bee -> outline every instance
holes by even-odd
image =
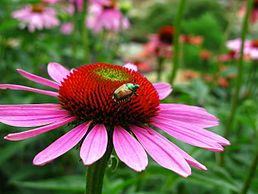
[[[136,97],[138,94],[136,92],[137,90],[140,86],[137,84],[129,83],[128,83],[121,85],[121,86],[114,90],[112,98],[115,102],[124,101],[129,102],[134,94]]]

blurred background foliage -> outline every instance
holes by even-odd
[[[208,171],[200,171],[193,169],[192,176],[185,179],[168,170],[162,168],[151,160],[147,170],[141,173],[137,173],[125,166],[114,157],[111,161],[104,180],[104,194],[158,194],[177,194],[229,194],[239,193],[242,187],[252,160],[257,149],[257,126],[258,122],[257,83],[257,75],[250,83],[249,79],[252,72],[256,72],[253,62],[247,61],[244,65],[244,82],[241,91],[241,98],[237,115],[229,137],[232,145],[226,148],[224,167],[219,166],[220,155],[190,146],[170,138],[174,142],[208,167]],[[236,73],[236,61],[222,63],[227,68],[223,71],[218,71],[222,65],[214,56],[221,54],[226,51],[224,36],[229,23],[230,12],[238,1],[188,0],[182,23],[182,34],[202,36],[204,41],[201,46],[187,44],[183,45],[182,63],[180,75],[185,71],[195,72],[199,76],[194,76],[190,72],[185,81],[179,80],[173,87],[173,94],[163,102],[182,103],[203,106],[220,119],[221,125],[211,130],[223,135],[230,108],[230,101],[235,80],[228,80],[226,86],[217,82],[207,82],[201,75],[208,73],[213,77],[220,76],[225,77]],[[57,193],[83,193],[85,189],[85,176],[86,170],[79,158],[77,147],[52,163],[42,167],[32,166],[32,159],[37,153],[67,131],[69,127],[60,129],[31,139],[18,142],[10,142],[3,139],[6,134],[24,130],[21,128],[10,127],[0,123],[0,194]],[[12,18],[11,13],[28,3],[38,2],[35,0],[0,0],[0,83],[19,83],[33,87],[38,85],[24,79],[16,73],[15,69],[19,68],[47,78],[46,63],[55,61],[69,68],[76,67],[84,64],[84,55],[81,42],[80,32],[67,36],[61,33],[58,28],[31,33],[20,29],[18,21]],[[91,53],[90,62],[100,61],[124,64],[123,54],[128,56],[129,50],[125,53],[117,48],[111,50],[107,49],[119,45],[127,47],[146,43],[150,35],[157,32],[160,27],[166,25],[173,25],[178,2],[177,0],[158,1],[152,0],[144,1],[130,1],[131,9],[129,13],[132,28],[120,34],[122,41],[114,43],[101,39],[101,35],[97,36],[90,32],[90,40],[89,45]],[[21,91],[0,91],[0,104],[33,103],[40,103],[53,102],[52,98]],[[257,170],[248,194],[258,194],[258,175]],[[200,52],[205,49],[213,56],[207,60],[200,59]],[[239,37],[239,32],[235,26],[227,38]],[[66,21],[68,16],[58,12],[60,19]],[[148,78],[153,79],[152,73],[144,73]],[[252,35],[248,37],[258,38],[257,34]],[[151,67],[155,70],[155,61]],[[249,88],[253,88],[251,94]]]

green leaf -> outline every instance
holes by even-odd
[[[10,144],[6,146],[0,150],[0,165],[6,161],[14,155],[24,149],[24,147],[30,143],[31,143],[37,139],[35,138],[31,139],[25,141],[17,142],[8,143]]]
[[[236,185],[231,183],[224,179],[221,179],[217,177],[208,176],[206,175],[194,174],[187,180],[189,181],[198,184],[202,186],[211,187],[223,187],[228,189],[232,191],[238,192],[239,191],[239,187]]]
[[[85,177],[83,176],[76,175],[72,175],[70,176],[58,177],[56,178],[44,180],[32,181],[14,181],[11,183],[17,186],[20,187],[35,189],[49,190],[58,191],[77,192],[84,192],[85,188]]]

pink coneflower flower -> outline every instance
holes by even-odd
[[[128,29],[130,25],[128,19],[122,15],[122,14],[116,5],[116,3],[117,2],[109,0],[111,1],[105,1],[98,3],[92,3],[89,8],[89,14],[87,20],[87,26],[95,32],[97,33],[101,31],[106,30],[116,32],[126,29]]]
[[[71,22],[65,22],[67,23],[63,23],[60,27],[60,30],[63,34],[68,35],[72,33],[74,26],[73,28],[73,23]]]
[[[160,28],[157,34],[155,34],[150,37],[150,41],[145,45],[144,51],[147,55],[150,54],[154,55],[158,57],[166,58],[170,58],[172,54],[172,43],[173,39],[174,29],[172,26],[164,26]]]
[[[85,165],[90,165],[100,159],[106,151],[108,142],[112,142],[117,155],[129,167],[139,172],[146,168],[148,161],[146,152],[160,165],[185,177],[191,174],[190,165],[201,170],[206,170],[205,166],[201,164],[156,131],[151,126],[158,128],[170,135],[189,144],[217,152],[223,151],[223,146],[230,145],[229,141],[214,133],[203,129],[218,125],[218,119],[202,108],[180,104],[161,104],[160,100],[164,99],[172,90],[168,83],[151,83],[137,71],[136,66],[129,64],[121,66],[100,63],[85,65],[69,71],[57,63],[49,63],[48,72],[53,81],[43,78],[20,69],[17,70],[23,77],[56,90],[52,91],[44,90],[13,84],[0,84],[0,89],[24,90],[51,96],[59,100],[58,104],[34,104],[0,105],[0,122],[17,127],[38,127],[27,131],[8,134],[4,139],[15,141],[30,138],[55,129],[69,123],[76,124],[73,128],[34,157],[33,164],[38,165],[43,165],[52,161],[65,153],[81,141],[80,157]]]
[[[23,28],[27,26],[30,32],[34,32],[36,29],[41,30],[44,28],[49,29],[59,25],[59,20],[57,19],[55,10],[52,8],[44,6],[41,4],[37,4],[33,5],[30,5],[26,6],[23,8],[14,12],[12,14],[14,18],[22,22],[20,26]]]
[[[238,59],[239,55],[236,51],[232,50],[230,50],[226,53],[218,56],[218,61],[222,62],[226,62],[231,61],[237,59]]]
[[[252,12],[251,10],[250,18],[249,18],[251,23],[256,23],[258,19],[258,0],[254,0],[253,3]],[[241,17],[243,17],[245,15],[247,7],[246,9],[246,5],[247,1],[245,1],[241,7],[239,13],[237,14]]]
[[[256,40],[251,40],[249,43],[248,47],[246,49],[246,53],[249,55],[252,60],[258,60],[258,39]]]
[[[258,58],[258,40],[246,40],[244,44],[244,54],[246,55],[245,58],[248,59],[257,60]],[[227,42],[227,46],[230,50],[238,54],[237,55],[235,56],[240,56],[238,55],[240,51],[241,47],[241,40],[239,39],[234,39],[236,40],[231,40]]]

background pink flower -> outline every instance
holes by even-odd
[[[244,44],[244,54],[251,58],[251,59],[256,60],[258,59],[258,40],[246,40]],[[239,53],[241,48],[241,40],[239,39],[234,39],[236,40],[231,40],[227,42],[227,46],[228,48],[238,54],[236,54],[237,57]]]
[[[122,15],[122,14],[115,5],[106,5],[108,4],[101,2],[103,3],[92,3],[89,8],[89,14],[87,20],[87,26],[95,32],[97,33],[103,30],[105,30],[117,32],[126,29],[128,29],[130,25],[128,19]]]
[[[32,32],[34,32],[36,30],[41,30],[45,28],[48,29],[52,28],[58,25],[59,25],[59,21],[57,17],[56,18],[56,13],[54,9],[49,7],[46,7],[40,4],[36,4],[38,5],[30,5],[26,6],[23,8],[12,13],[13,17],[21,22],[21,27],[25,27],[27,26],[29,31]]]
[[[71,34],[71,33],[73,30],[73,23],[69,22],[65,22],[67,23],[63,23],[60,28],[60,30],[63,34],[67,35]]]

